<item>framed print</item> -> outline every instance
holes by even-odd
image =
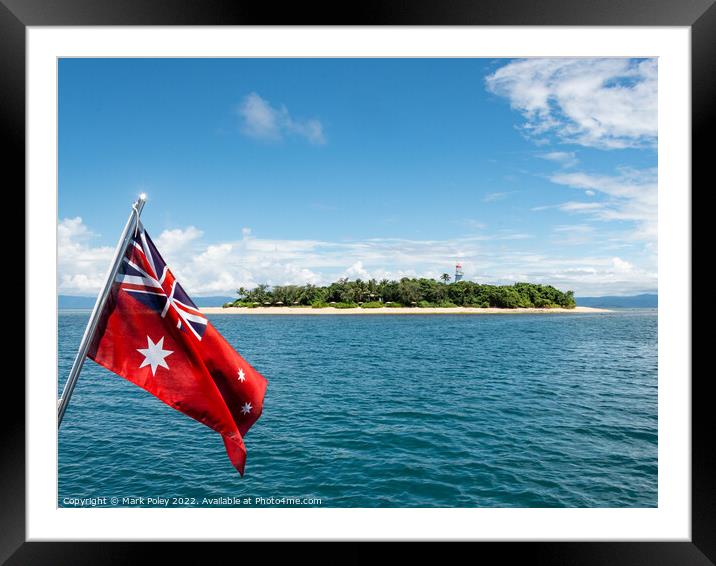
[[[26,384],[8,382],[6,398],[26,400],[3,414],[3,555],[9,564],[133,560],[152,541],[475,541],[504,555],[541,562],[707,564],[716,556],[711,415],[704,376],[691,371],[691,187],[704,173],[706,135],[712,119],[715,8],[710,3],[668,4],[555,3],[536,9],[524,3],[363,5],[349,22],[327,11],[289,11],[280,16],[221,3],[164,11],[160,7],[3,2],[3,131],[11,142],[8,162],[26,188]],[[202,551],[184,546],[175,556],[199,561]]]

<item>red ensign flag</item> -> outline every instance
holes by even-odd
[[[232,464],[243,476],[246,454],[243,437],[261,414],[267,381],[239,355],[200,312],[167,267],[143,226],[139,224],[136,233],[130,241],[89,351],[88,356],[96,362],[148,391],[169,405],[220,433]]]

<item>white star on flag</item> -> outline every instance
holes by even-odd
[[[245,380],[245,374],[242,368],[239,368],[238,373],[238,380],[243,383]]]
[[[165,350],[163,348],[164,336],[156,343],[153,342],[149,336],[147,336],[148,347],[145,349],[137,349],[137,351],[144,355],[145,358],[139,367],[141,368],[150,365],[151,367],[152,374],[155,375],[157,367],[160,366],[169,369],[169,367],[165,359],[167,357],[173,353],[173,351]]]
[[[248,402],[244,404],[241,409],[243,415],[244,414],[245,415],[251,412],[252,407],[251,403]]]

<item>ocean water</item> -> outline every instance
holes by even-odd
[[[219,435],[88,359],[59,433],[58,506],[71,506],[86,498],[85,506],[224,506],[229,505],[347,507],[657,507],[657,311],[653,309],[597,314],[349,316],[210,316],[211,321],[236,349],[269,380],[263,415],[244,439],[249,454],[243,479],[231,466]],[[65,311],[59,315],[59,392],[65,381],[89,313]]]

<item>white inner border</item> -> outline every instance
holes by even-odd
[[[690,28],[482,27],[380,28],[168,27],[32,28],[27,28],[27,293],[26,380],[27,470],[27,540],[115,540],[362,539],[584,540],[690,540],[690,387],[690,191]],[[444,57],[659,56],[659,428],[658,509],[257,509],[73,509],[57,508],[56,429],[57,335],[56,296],[46,285],[56,280],[57,57]]]

